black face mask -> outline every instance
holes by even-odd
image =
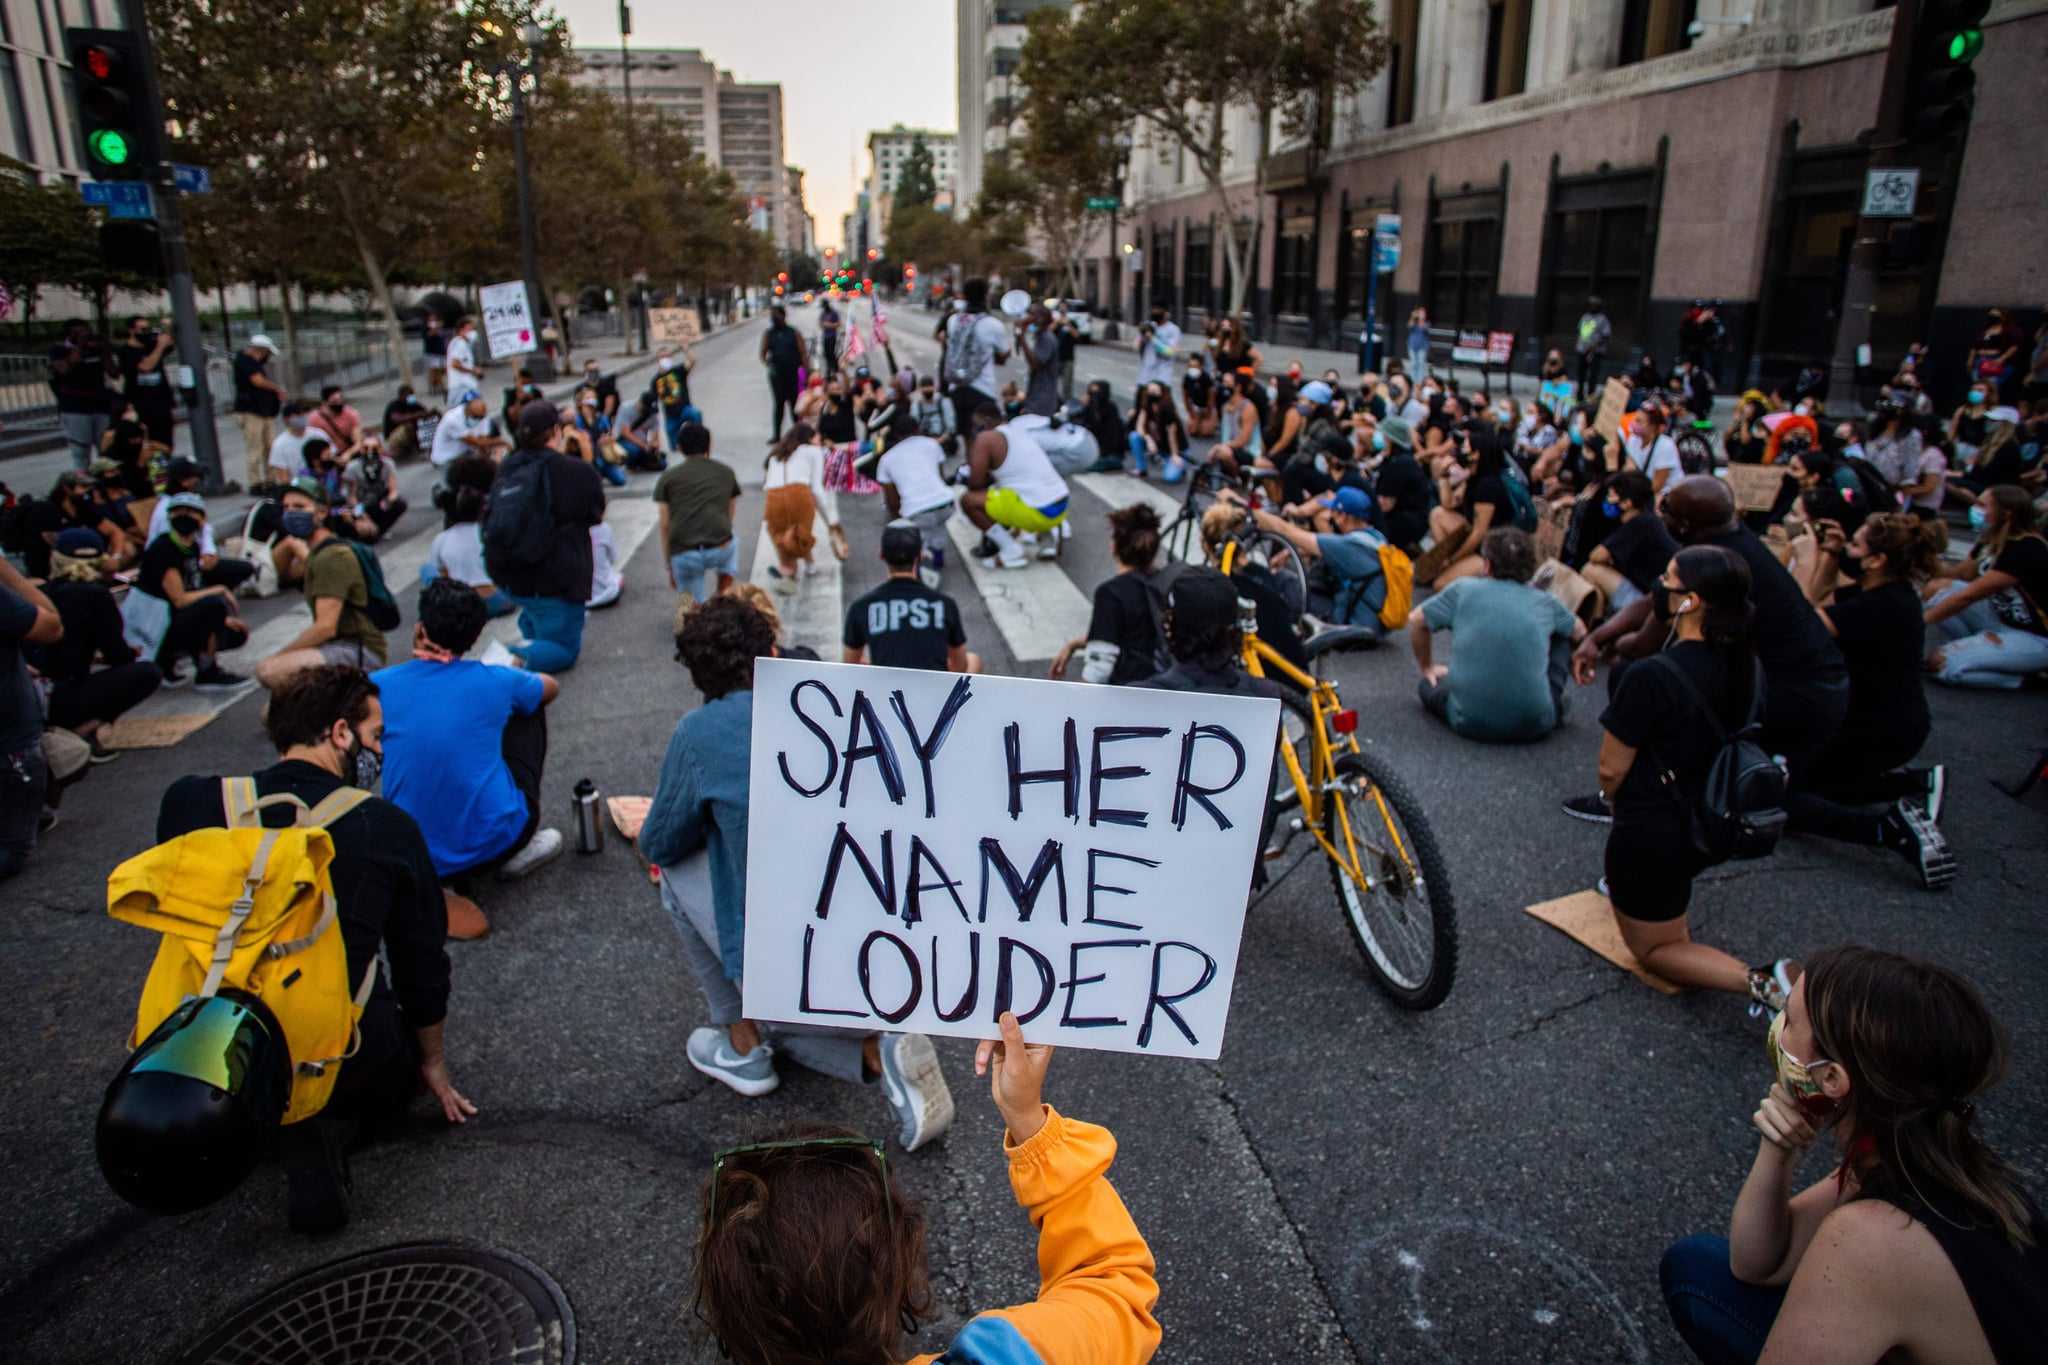
[[[188,540],[192,539],[198,535],[204,524],[201,518],[190,516],[173,516],[168,519],[171,529],[181,537]]]

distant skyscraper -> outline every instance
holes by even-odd
[[[1035,9],[1071,7],[1071,0],[957,0],[957,112],[959,135],[959,172],[954,194],[963,211],[970,211],[979,192],[985,167],[992,158],[1000,159],[1019,130],[1016,114],[1020,92],[1013,78],[1021,55],[1027,17]]]

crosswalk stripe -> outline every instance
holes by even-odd
[[[1141,502],[1148,504],[1158,513],[1163,528],[1170,526],[1183,510],[1185,500],[1145,480],[1109,473],[1082,473],[1069,476],[1069,482],[1081,486],[1113,509]],[[1185,561],[1198,563],[1204,561],[1199,534],[1185,537],[1181,544],[1180,557]]]
[[[987,568],[973,554],[983,534],[957,509],[946,526],[960,563],[964,564],[984,605],[1018,663],[1051,659],[1070,641],[1086,632],[1091,612],[1091,602],[1074,585],[1058,562],[1033,559],[1022,569]]]
[[[775,581],[767,571],[779,561],[764,518],[753,560],[751,581],[769,590],[789,644],[809,646],[827,661],[840,657],[844,610],[843,571],[831,547],[825,518],[820,512],[814,519],[815,546],[811,573],[800,581],[799,593],[787,597],[775,591]]]

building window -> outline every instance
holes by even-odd
[[[1483,74],[1482,100],[1487,101],[1522,94],[1525,88],[1533,0],[1488,0],[1485,63]]]
[[[1617,64],[1623,66],[1662,56],[1688,47],[1691,41],[1686,31],[1697,15],[1697,0],[1623,0]]]
[[[0,51],[0,99],[5,99],[4,114],[8,122],[9,154],[19,161],[33,162],[35,158],[29,140],[27,112],[22,98],[14,53],[10,51]]]
[[[1654,172],[1647,170],[1573,178],[1554,185],[1546,237],[1545,303],[1540,323],[1551,345],[1567,347],[1575,337],[1577,321],[1591,298],[1597,297],[1614,330],[1607,352],[1617,359],[1642,341],[1641,330],[1653,262],[1650,235],[1656,182]]]
[[[1337,306],[1340,317],[1363,319],[1365,313],[1373,240],[1378,214],[1393,209],[1393,200],[1387,199],[1351,206],[1345,212],[1338,250]],[[1378,311],[1384,315],[1388,302],[1388,290],[1382,289],[1377,300]]]
[[[1503,197],[1498,187],[1432,198],[1424,264],[1424,302],[1436,326],[1482,328],[1493,323]]]
[[[1183,310],[1209,312],[1213,306],[1212,261],[1212,229],[1205,224],[1187,229],[1183,258]]]
[[[1311,211],[1282,216],[1275,245],[1275,265],[1273,307],[1277,313],[1305,316],[1313,312],[1315,296],[1315,216]]]
[[[1414,120],[1416,82],[1415,69],[1419,40],[1419,0],[1391,0],[1387,62],[1383,72],[1387,93],[1386,125],[1390,128],[1410,123]]]
[[[1149,266],[1151,273],[1151,300],[1155,305],[1173,309],[1172,295],[1175,273],[1175,246],[1173,230],[1154,233],[1151,245],[1151,260]]]

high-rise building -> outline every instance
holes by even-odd
[[[584,64],[576,80],[624,96],[629,77],[634,107],[652,106],[678,119],[705,160],[731,173],[741,195],[748,200],[752,224],[784,249],[801,231],[785,173],[782,87],[776,83],[738,83],[730,72],[718,69],[697,49],[632,49],[624,56],[604,48],[578,52]]]
[[[108,0],[49,6],[0,0],[0,154],[24,163],[46,181],[58,176],[80,177],[83,173],[81,141],[71,104],[74,73],[63,49],[60,23],[125,27],[117,5]]]
[[[1034,9],[1070,7],[1071,0],[957,0],[957,82],[956,97],[959,138],[959,171],[955,192],[957,203],[969,211],[978,195],[985,167],[991,157],[1000,158],[1018,131],[1017,114],[1020,93],[1014,78],[1021,55],[1027,18]]]
[[[862,189],[867,208],[865,246],[879,248],[886,240],[888,224],[903,166],[920,140],[930,153],[935,197],[948,195],[958,181],[957,140],[955,133],[909,128],[899,123],[886,130],[872,131],[868,140],[870,167]]]
[[[785,195],[790,206],[785,233],[779,244],[784,251],[812,255],[816,252],[814,219],[808,210],[803,185],[804,169],[794,166],[785,166]]]

